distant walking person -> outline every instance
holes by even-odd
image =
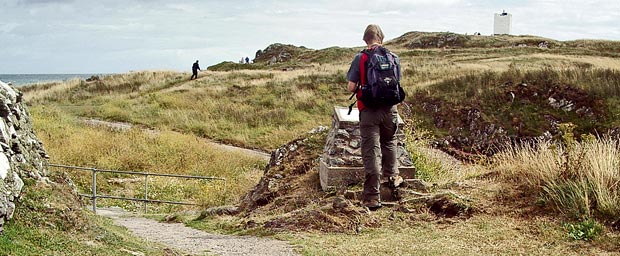
[[[245,59],[245,63],[248,64],[249,64],[249,57],[246,57]]]
[[[367,48],[355,56],[347,73],[348,89],[356,95],[359,112],[359,123],[361,139],[361,151],[365,174],[365,178],[362,204],[372,210],[381,207],[380,186],[382,176],[387,178],[389,186],[393,188],[400,186],[403,180],[397,167],[397,140],[395,135],[398,128],[398,114],[396,105],[403,100],[405,96],[399,81],[401,76],[399,58],[382,46],[384,35],[379,25],[372,24],[367,26],[363,36]]]
[[[199,70],[201,70],[198,63],[199,62],[197,59],[196,61],[193,65],[192,67],[192,71],[193,75],[191,76],[190,80],[197,79],[198,71]]]

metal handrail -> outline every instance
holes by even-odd
[[[226,192],[226,179],[218,177],[198,176],[188,175],[166,174],[142,172],[127,171],[109,170],[84,167],[66,165],[56,164],[48,164],[49,166],[54,167],[91,171],[92,173],[92,182],[91,186],[92,194],[78,194],[81,196],[86,197],[90,197],[92,201],[92,210],[96,213],[97,198],[103,198],[123,200],[144,202],[144,212],[147,213],[147,203],[161,203],[181,205],[198,205],[194,203],[148,199],[148,177],[151,176],[168,177],[192,179],[213,180],[221,180],[224,184],[224,195]],[[145,177],[144,198],[133,198],[104,195],[98,195],[97,192],[96,180],[97,172],[106,173],[114,173],[134,175],[142,175]]]

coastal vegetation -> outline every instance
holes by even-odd
[[[401,57],[404,87],[409,97],[398,108],[407,125],[408,148],[414,158],[419,177],[440,187],[450,188],[466,194],[476,211],[471,217],[460,219],[439,218],[425,208],[413,216],[390,210],[375,212],[364,229],[336,233],[324,232],[320,229],[307,231],[276,230],[261,226],[248,227],[248,219],[233,216],[215,217],[197,221],[190,215],[178,218],[195,227],[219,233],[273,235],[299,245],[303,253],[310,255],[351,255],[378,252],[389,254],[469,255],[480,254],[595,254],[619,251],[620,210],[618,132],[620,125],[620,75],[619,42],[585,40],[564,42],[531,36],[484,37],[453,34],[411,32],[386,44]],[[204,207],[234,204],[257,183],[263,172],[264,160],[210,147],[204,140],[209,140],[269,152],[320,125],[329,126],[334,106],[349,105],[345,74],[352,57],[359,49],[331,48],[320,50],[276,44],[260,52],[264,58],[253,64],[221,63],[200,74],[199,79],[190,81],[189,74],[165,71],[146,71],[106,76],[91,82],[78,80],[21,88],[35,122],[35,129],[48,151],[51,162],[108,169],[160,172],[225,177],[227,181],[226,194],[221,193],[217,184],[185,185],[167,180],[154,180],[149,189],[162,199],[183,198],[198,202]],[[123,177],[101,175],[102,192],[141,197],[136,182],[109,182]],[[133,124],[135,128],[124,131],[85,125],[85,118]],[[67,172],[80,191],[89,191],[89,173]],[[302,183],[302,192],[319,197],[316,184]],[[138,210],[140,204],[104,201],[101,205],[116,205]],[[153,211],[174,212],[185,208],[154,206]],[[323,145],[315,145],[309,151],[312,157],[318,157]],[[250,221],[260,223],[267,217],[256,213]],[[372,242],[376,247],[361,249],[355,245]],[[268,64],[275,57],[287,56],[282,62]],[[310,203],[305,206],[320,212],[320,205]],[[64,172],[53,170],[56,176]]]

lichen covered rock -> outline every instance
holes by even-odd
[[[30,178],[37,180],[44,180],[47,173],[47,155],[40,140],[34,135],[32,124],[26,108],[22,102],[22,93],[5,83],[0,81],[0,233],[3,229],[3,226],[6,221],[12,218],[15,210],[15,203],[18,199],[24,185],[23,179]]]

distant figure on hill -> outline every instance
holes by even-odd
[[[245,63],[248,64],[249,64],[249,57],[246,57],[245,59]]]
[[[198,63],[199,62],[197,59],[196,61],[192,66],[192,71],[193,75],[191,76],[190,80],[197,79],[198,71],[199,70],[201,70]]]

